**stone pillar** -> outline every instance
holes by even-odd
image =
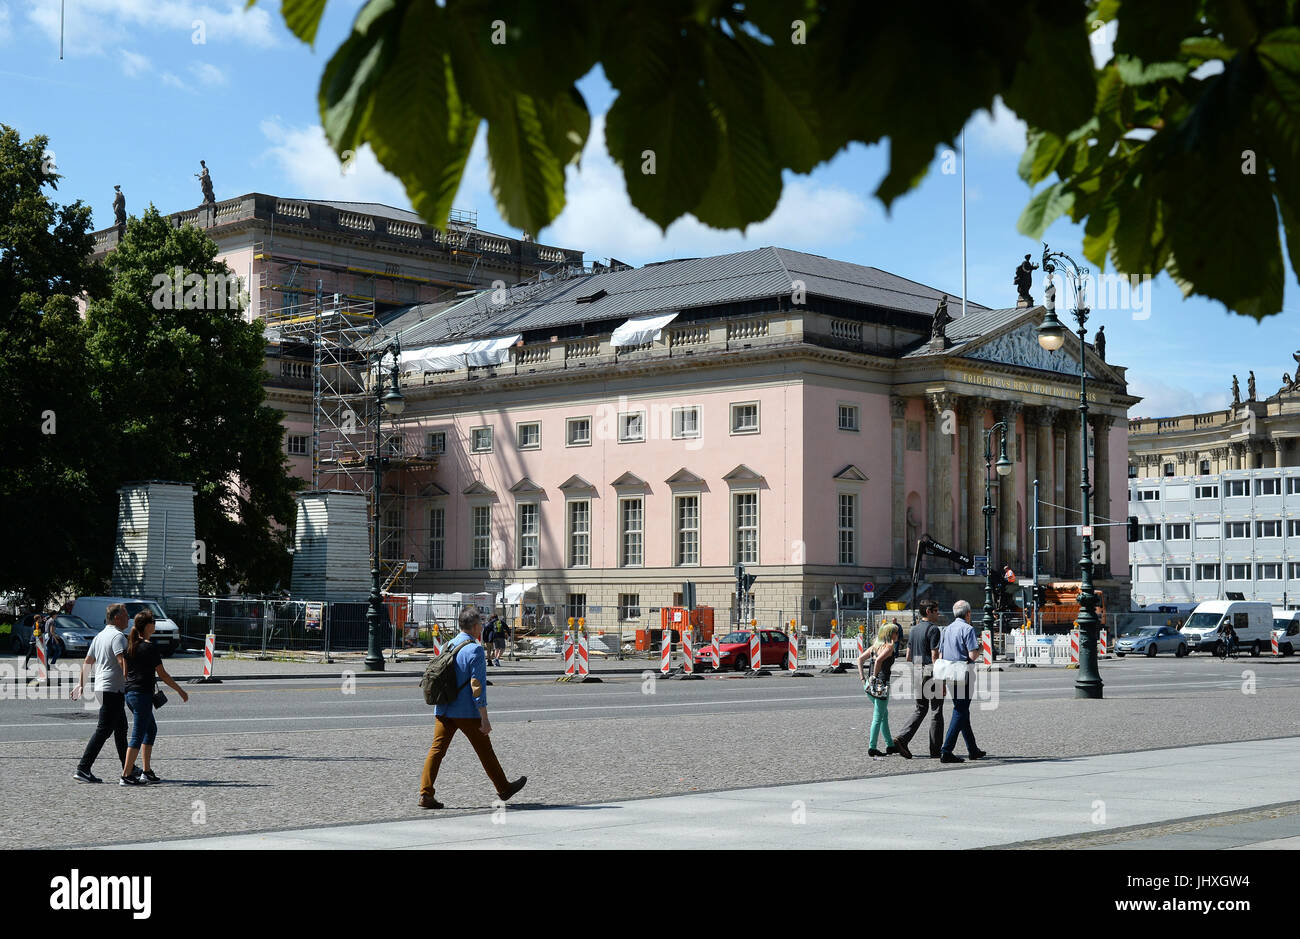
[[[930,534],[942,543],[950,546],[955,543],[952,495],[952,464],[957,422],[955,410],[956,396],[950,393],[942,393],[929,396],[933,406],[935,425],[935,468],[933,497],[935,505],[933,529]]]
[[[1010,565],[1014,568],[1017,563],[1018,553],[1016,522],[1016,493],[1018,474],[1014,450],[1017,418],[1021,406],[1014,402],[1000,402],[998,420],[1006,422],[1007,453],[1013,469],[1006,477],[999,477],[999,491],[997,507],[998,533],[998,565]],[[1000,456],[1000,435],[998,454]]]
[[[1229,470],[1237,470],[1242,468],[1242,457],[1245,451],[1245,446],[1240,443],[1233,443],[1229,445]]]
[[[908,567],[906,539],[906,492],[904,468],[905,449],[906,445],[905,430],[906,399],[900,396],[890,395],[892,461],[891,474],[891,562],[894,569],[903,570]]]
[[[926,462],[925,499],[925,515],[922,532],[933,534],[935,530],[936,488],[938,443],[936,439],[938,435],[938,426],[933,409],[929,407],[924,408]]]
[[[1040,526],[1050,526],[1056,524],[1057,513],[1051,504],[1056,502],[1055,467],[1055,444],[1052,426],[1058,415],[1058,409],[1049,407],[1040,407],[1035,411],[1036,462],[1034,471],[1039,481],[1040,499],[1047,504],[1039,507],[1038,517]],[[1053,548],[1059,541],[1058,532],[1050,529],[1038,538],[1038,547]],[[1054,551],[1050,550],[1040,556],[1040,566],[1050,570],[1056,570]]]
[[[1093,419],[1094,449],[1093,476],[1093,515],[1099,524],[1111,520],[1110,501],[1110,483],[1109,479],[1110,465],[1109,432],[1114,423],[1114,418],[1109,415],[1099,415]],[[1120,528],[1095,528],[1094,537],[1103,540],[1106,545],[1104,571],[1109,571],[1110,548],[1115,537],[1125,530]]]
[[[1060,409],[1056,415],[1053,437],[1054,445],[1053,461],[1054,501],[1057,507],[1054,511],[1054,523],[1058,526],[1068,524],[1069,514],[1063,507],[1067,505],[1066,476],[1069,412]],[[1063,580],[1069,568],[1067,562],[1069,538],[1065,529],[1058,529],[1054,543],[1054,553],[1053,572]]]
[[[1064,504],[1068,509],[1063,523],[1071,527],[1066,528],[1066,566],[1064,571],[1068,580],[1079,577],[1079,562],[1081,543],[1075,527],[1082,523],[1081,507],[1082,459],[1086,458],[1082,448],[1082,431],[1077,411],[1067,411],[1065,464],[1066,484],[1066,499]]]
[[[1274,450],[1272,466],[1277,467],[1282,467],[1286,465],[1284,452],[1286,443],[1285,439],[1276,438],[1272,441]]]
[[[964,398],[964,419],[967,425],[968,443],[966,469],[968,495],[967,512],[967,530],[966,551],[972,556],[984,554],[984,521],[983,514],[985,475],[984,452],[984,435],[988,403],[987,399],[976,397]]]

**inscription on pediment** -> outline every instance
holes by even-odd
[[[1052,352],[1045,351],[1037,341],[1036,328],[1033,324],[1025,324],[1010,332],[981,344],[976,348],[961,354],[963,358],[976,359],[1029,368],[1068,375],[1077,375],[1079,367],[1078,360],[1073,354],[1063,349]],[[1089,377],[1096,377],[1090,368]]]

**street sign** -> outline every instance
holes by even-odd
[[[484,588],[485,592],[496,592],[503,591],[505,586],[504,580],[488,580],[484,582]]]
[[[1080,537],[1093,537],[1093,526],[1082,526],[1078,526],[1078,533]]]
[[[866,600],[874,599],[875,594],[874,591],[865,591],[862,597]]]
[[[603,612],[603,607],[599,605],[595,605],[587,607],[588,613],[599,613]]]
[[[411,574],[418,573],[419,569],[419,566],[418,562],[412,561],[407,561],[405,567],[406,572]]]
[[[820,601],[816,596],[809,599],[808,607],[810,611],[815,612],[819,610],[821,605]]]
[[[874,583],[872,582],[868,581],[863,583],[863,594],[869,597],[874,595]]]

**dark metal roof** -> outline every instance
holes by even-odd
[[[947,325],[946,334],[951,344],[948,348],[939,352],[931,352],[929,344],[929,337],[925,338],[920,345],[903,355],[902,358],[916,358],[934,355],[951,355],[970,342],[990,335],[999,331],[1024,317],[1030,308],[979,309],[972,311],[968,300],[968,314],[964,317],[958,316]]]
[[[504,302],[493,302],[494,291],[485,291],[449,307],[442,304],[411,308],[410,321],[419,322],[402,333],[402,347],[412,349],[456,338],[478,338],[612,320],[659,312],[679,311],[790,295],[798,281],[808,294],[873,307],[932,315],[944,292],[878,269],[776,247],[766,247],[732,254],[655,263],[640,267],[582,273],[569,272],[541,282],[520,285],[506,290]],[[968,310],[984,311],[986,307],[968,302]]]

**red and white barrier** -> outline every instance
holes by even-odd
[[[798,670],[798,636],[792,628],[789,634],[789,648],[787,658],[787,663],[788,669],[792,672]]]
[[[1072,630],[1070,633],[1070,649],[1069,653],[1070,659],[1070,665],[1077,667],[1079,663],[1079,630]]]
[[[210,681],[213,673],[213,666],[215,639],[215,636],[212,632],[205,636],[204,654],[203,681]]]
[[[564,635],[563,647],[564,663],[564,674],[572,677],[575,673],[575,651],[573,642],[572,631],[566,629]]]
[[[831,640],[831,668],[838,668],[841,666],[840,653],[840,640],[838,634],[832,629]]]
[[[719,638],[715,634],[710,644],[710,649],[713,669],[717,670],[721,668],[721,655]]]
[[[585,627],[577,632],[576,664],[577,676],[581,678],[586,677],[589,673],[589,640]]]
[[[671,670],[671,657],[672,633],[671,629],[662,629],[661,650],[661,673],[667,676]]]
[[[1107,655],[1107,632],[1105,629],[1101,629],[1099,633],[1099,646],[1098,651],[1101,656]]]
[[[1279,640],[1276,634],[1271,635],[1271,647],[1272,655],[1276,657],[1280,655]]]
[[[46,650],[46,637],[43,630],[35,639],[37,658],[37,681],[48,681]]]
[[[694,649],[692,633],[690,628],[682,629],[682,645],[684,657],[683,668],[684,674],[690,675],[694,674]]]
[[[992,632],[986,629],[981,632],[981,664],[992,666],[993,661],[992,642]]]
[[[761,641],[760,634],[755,627],[751,633],[750,646],[750,650],[751,668],[756,671],[762,669]]]

